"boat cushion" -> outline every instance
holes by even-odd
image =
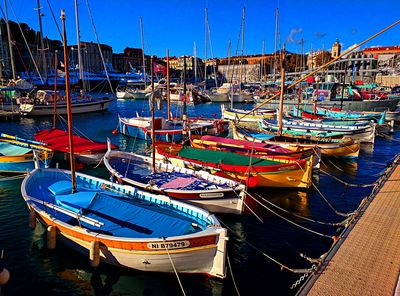
[[[74,212],[79,213],[81,209],[85,209],[88,208],[98,193],[99,192],[91,191],[83,191],[74,193],[70,194],[62,195],[57,195],[55,196],[55,200],[56,204]]]
[[[63,181],[58,181],[54,183],[50,186],[48,188],[52,194],[56,195],[60,195],[68,193],[71,193],[72,189],[72,182],[68,180],[61,180]]]

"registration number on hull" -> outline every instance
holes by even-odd
[[[148,243],[147,245],[149,249],[164,249],[162,250],[169,249],[174,249],[185,248],[189,246],[191,242],[187,241],[174,241],[176,242],[171,242],[153,243]]]

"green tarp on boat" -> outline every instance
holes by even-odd
[[[180,150],[178,155],[184,158],[203,161],[203,162],[216,163],[220,163],[232,165],[244,166],[248,166],[250,162],[250,156],[243,155],[229,152],[209,150],[200,149],[188,147],[184,147]],[[269,166],[278,165],[282,163],[280,162],[252,157],[251,162],[252,166]]]

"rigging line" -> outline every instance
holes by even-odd
[[[234,285],[237,295],[240,296],[240,293],[237,286],[233,273],[231,264],[230,259],[230,258],[227,253],[227,260],[229,269],[232,279],[232,281]]]
[[[89,14],[96,39],[98,47],[99,52],[101,57],[102,62],[109,85],[112,93],[114,94],[114,92],[109,76],[107,68],[105,63],[103,54],[101,49],[99,40],[96,27],[95,26],[94,21],[89,4],[89,0],[86,0],[86,2]]]
[[[61,41],[63,38],[62,39],[62,34],[58,24],[51,6],[49,0],[46,0],[48,5],[54,21],[55,23],[60,36]]]
[[[283,208],[282,208],[275,204],[269,201],[256,192],[255,195],[264,201],[276,208],[282,211],[292,215],[296,217],[307,221],[316,223],[324,225],[335,226],[341,226],[343,222],[347,220],[346,218],[344,221],[336,223],[326,222],[316,220],[305,217],[289,211]]]
[[[320,172],[326,175],[331,177],[335,180],[347,186],[352,187],[371,187],[375,186],[376,182],[369,184],[355,184],[346,182],[327,172],[321,169]]]
[[[346,217],[349,217],[355,214],[356,212],[347,213],[342,213],[336,210],[332,205],[325,197],[322,193],[312,181],[312,185],[316,190],[319,194],[324,200],[333,211],[338,215]]]
[[[176,276],[181,289],[183,295],[186,296],[186,294],[183,287],[181,282],[177,271],[170,255],[165,238],[163,238],[163,239],[165,246],[165,250],[166,250],[170,261]]]
[[[301,274],[307,273],[311,273],[313,270],[313,268],[305,269],[294,269],[289,267],[270,256],[264,252],[262,251],[253,244],[247,241],[242,241],[246,244],[247,244],[254,249],[267,258],[281,267],[281,268],[294,273],[303,273]],[[235,236],[236,236],[239,241],[240,239],[240,238],[230,227],[220,220],[218,221]]]
[[[289,223],[302,229],[317,235],[328,238],[333,239],[334,239],[333,237],[319,232],[313,230],[303,226],[286,218],[269,208],[264,204],[259,201],[254,197],[247,192],[246,193],[246,194],[263,207],[272,213]]]
[[[27,41],[24,33],[20,25],[20,22],[16,14],[13,6],[11,0],[10,2],[10,6],[14,16],[17,21],[18,26],[24,41],[25,45],[27,48],[36,70],[42,83],[44,83],[43,79],[41,75],[36,62],[31,51]],[[16,47],[17,49],[19,48],[17,47]],[[19,50],[18,51],[19,53]]]
[[[309,77],[312,76],[321,70],[325,68],[331,64],[337,61],[343,57],[374,38],[388,30],[400,23],[400,20],[398,20],[371,36],[360,43],[359,43],[357,47],[350,48],[342,53],[342,54],[321,66],[307,74],[301,78],[291,84],[286,88],[287,90],[292,88]],[[242,118],[246,116],[252,112],[258,109],[269,102],[276,98],[281,94],[279,93],[266,100],[262,103],[258,105],[248,112],[240,117]]]

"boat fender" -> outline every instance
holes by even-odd
[[[31,229],[35,229],[36,227],[36,213],[33,211],[31,211],[29,215],[29,226]]]
[[[114,129],[112,132],[113,135],[115,135],[119,133],[118,129]]]
[[[5,268],[1,266],[0,267],[0,286],[5,285],[8,281],[10,277],[10,275],[9,271]]]
[[[257,182],[256,177],[252,176],[251,175],[248,179],[247,184],[249,188],[253,188],[257,186]]]
[[[90,250],[89,258],[90,260],[90,265],[94,268],[98,267],[100,263],[100,245],[98,241],[94,241],[91,243]]]
[[[55,249],[56,245],[56,227],[54,226],[48,226],[47,231],[47,247],[50,251],[51,250]]]

